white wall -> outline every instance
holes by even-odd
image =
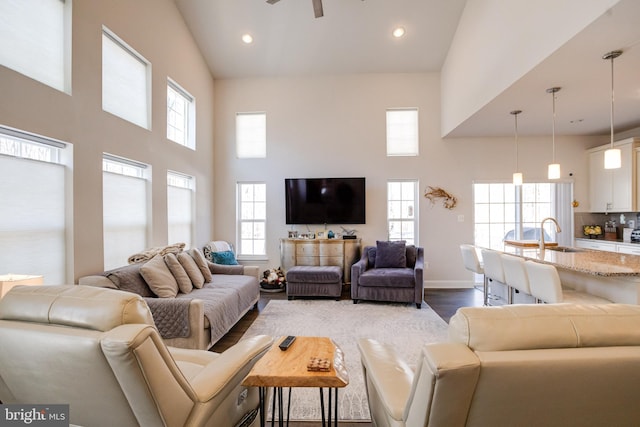
[[[102,218],[102,153],[107,152],[151,164],[153,172],[151,246],[167,244],[166,171],[170,169],[193,175],[197,178],[197,226],[195,242],[202,247],[212,233],[212,181],[211,160],[213,156],[213,78],[172,0],[113,0],[107,1],[73,0],[73,57],[72,96],[66,95],[0,65],[0,124],[40,134],[72,143],[74,150],[73,175],[73,243],[73,276],[69,280],[103,270]],[[105,25],[152,63],[152,130],[146,130],[103,111],[101,107],[101,25]],[[197,105],[197,153],[166,140],[166,84],[168,75],[195,96]]]
[[[419,210],[420,231],[419,244],[425,247],[425,258],[430,267],[425,274],[428,285],[434,287],[467,285],[471,276],[462,267],[458,244],[473,242],[473,213],[472,186],[473,180],[510,180],[515,164],[513,138],[456,139],[443,140],[440,136],[440,82],[438,73],[422,74],[371,74],[301,78],[222,80],[215,81],[215,198],[214,219],[215,238],[235,241],[235,186],[237,181],[263,181],[267,183],[268,201],[268,262],[261,264],[264,268],[279,266],[279,239],[287,235],[284,210],[284,177],[363,176],[367,179],[367,225],[355,227],[364,244],[374,244],[377,239],[386,239],[386,183],[388,179],[419,179],[421,192],[429,185],[441,187],[458,197],[458,206],[450,211],[438,205],[432,207],[425,198],[420,197]],[[385,109],[395,107],[418,107],[420,120],[420,157],[386,157]],[[240,160],[235,158],[235,113],[247,111],[267,111],[267,159]],[[557,159],[563,166],[563,178],[575,180],[575,196],[585,207],[588,195],[587,159],[585,149],[599,144],[602,139],[556,137]],[[526,138],[520,137],[520,164],[526,180],[544,179],[551,154],[551,138]],[[461,214],[465,221],[458,222]]]
[[[592,0],[587,2],[580,0],[509,0],[468,0],[442,69],[442,135],[446,136],[464,121],[517,81],[620,0]]]

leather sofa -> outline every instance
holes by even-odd
[[[229,265],[214,264],[206,260],[199,250],[193,249],[178,254],[180,260],[192,258],[199,261],[200,265],[187,269],[189,274],[183,274],[188,286],[176,288],[176,280],[179,275],[165,265],[169,261],[161,257],[128,265],[94,275],[79,278],[79,285],[93,286],[128,291],[142,296],[149,306],[158,329],[166,344],[170,346],[195,349],[207,349],[211,347],[231,329],[247,312],[256,307],[260,296],[257,266]],[[154,262],[166,270],[164,275],[156,275],[156,288],[150,285],[145,269]],[[159,295],[166,282],[174,282],[174,293]],[[191,280],[193,273],[200,275],[200,283],[195,278]],[[206,279],[201,273],[208,273]],[[163,257],[172,257],[171,253]]]
[[[246,421],[245,425],[258,425],[259,390],[244,388],[241,383],[257,360],[270,348],[273,340],[267,336],[257,336],[240,342],[223,353],[166,347],[155,327],[148,307],[140,296],[129,292],[72,285],[55,286],[23,286],[12,289],[0,302],[0,400],[5,404],[69,404],[70,424],[95,427],[128,426],[165,426],[169,427],[200,426],[233,427]]]
[[[640,426],[640,405],[636,404],[640,391],[640,306],[615,304],[597,305],[549,304],[462,308],[451,318],[449,326],[449,342],[426,344],[413,368],[401,355],[401,350],[372,340],[360,340],[359,346],[373,424],[377,427],[472,426],[563,426]]]

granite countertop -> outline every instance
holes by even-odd
[[[505,246],[505,252],[521,256],[528,259],[553,265],[557,267],[598,276],[619,277],[629,276],[632,277],[640,277],[640,256],[613,252],[571,248],[577,252],[564,252],[547,249],[541,252],[539,249],[523,249]]]

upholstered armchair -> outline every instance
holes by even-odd
[[[245,388],[240,384],[254,364],[272,344],[272,337],[259,336],[244,340],[222,353],[166,347],[154,325],[149,308],[140,296],[130,292],[76,285],[15,287],[0,300],[0,400],[5,404],[70,404],[70,424],[88,426],[218,426],[258,425],[259,390]]]
[[[209,267],[214,273],[223,274],[238,274],[254,276],[260,280],[260,272],[258,266],[248,265],[243,265],[238,263],[233,245],[231,243],[224,241],[212,241],[203,246],[203,251],[205,258],[213,264]]]
[[[351,297],[354,303],[364,300],[395,302],[413,302],[419,310],[423,300],[423,284],[424,252],[423,248],[410,245],[406,245],[404,241],[398,241],[390,242],[378,241],[376,246],[366,246],[359,261],[351,267]]]

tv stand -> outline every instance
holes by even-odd
[[[286,271],[294,266],[340,266],[343,270],[343,280],[345,284],[350,284],[351,266],[360,259],[360,239],[318,239],[314,240],[304,239],[294,239],[282,238],[280,242],[281,266]]]

